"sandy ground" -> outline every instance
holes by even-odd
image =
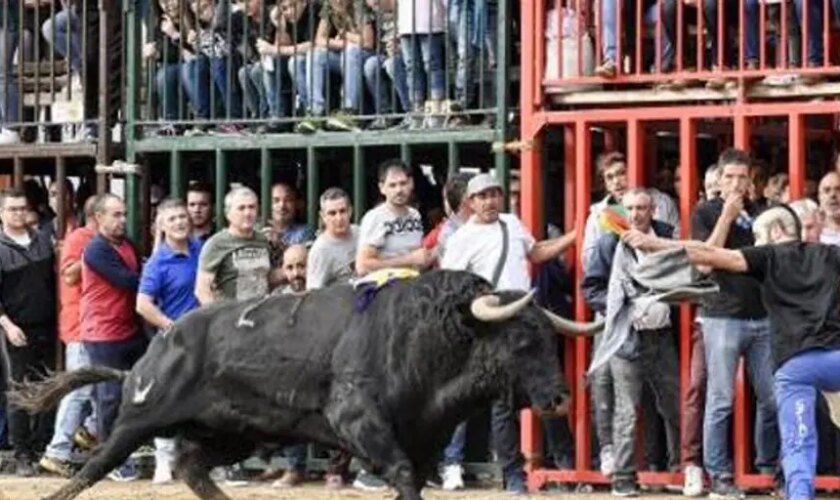
[[[351,489],[347,489],[336,492],[326,490],[317,482],[292,490],[282,490],[274,489],[267,485],[251,486],[240,488],[223,488],[235,500],[252,500],[261,499],[284,500],[296,499],[317,500],[392,500],[394,496],[393,492],[381,493],[365,493]],[[103,480],[78,498],[86,500],[192,500],[196,498],[183,483],[164,486],[153,486],[149,481],[144,480],[130,483],[118,483]],[[62,479],[47,478],[21,479],[8,476],[0,476],[0,500],[34,500],[53,492],[63,483]],[[513,497],[498,490],[482,489],[474,489],[451,493],[428,489],[423,491],[426,500],[509,500]],[[600,500],[614,497],[605,494],[576,495],[565,493],[542,493],[531,497],[544,498]],[[650,495],[658,500],[683,498],[678,496],[658,495]]]

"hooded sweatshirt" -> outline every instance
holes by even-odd
[[[56,292],[54,252],[50,239],[39,233],[30,231],[30,243],[27,248],[20,245],[3,232],[0,232],[0,315],[5,314],[18,326],[26,332],[27,327],[40,326],[55,326],[56,316]]]

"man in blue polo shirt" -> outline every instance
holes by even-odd
[[[199,239],[190,239],[191,227],[186,204],[182,200],[168,199],[158,205],[157,225],[161,242],[144,266],[137,295],[137,312],[148,322],[160,331],[168,330],[178,318],[200,305],[194,293],[201,243]],[[156,464],[153,482],[157,484],[171,482],[175,451],[175,440],[155,438]]]

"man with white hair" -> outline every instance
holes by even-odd
[[[840,427],[840,339],[840,289],[836,286],[840,278],[840,250],[837,246],[800,241],[801,227],[794,213],[789,207],[779,206],[768,210],[757,218],[753,226],[757,246],[731,250],[695,241],[675,241],[659,239],[636,231],[629,231],[624,237],[625,242],[636,248],[657,251],[677,246],[685,249],[692,264],[730,272],[750,275],[761,283],[763,301],[774,326],[772,345],[775,396],[778,406],[778,423],[782,439],[782,464],[785,481],[785,499],[810,499],[815,497],[814,485],[816,472],[818,439],[815,413],[817,391],[822,391],[829,401],[834,422]]]
[[[794,201],[789,204],[790,208],[795,212],[800,221],[801,233],[801,239],[806,242],[810,242],[815,243],[820,241],[820,237],[822,230],[822,224],[819,207],[816,202],[808,198],[804,198],[799,200]]]
[[[820,242],[835,245],[840,245],[840,173],[833,171],[826,174],[820,181],[818,187],[818,193],[819,207],[823,216],[823,225],[820,236]]]

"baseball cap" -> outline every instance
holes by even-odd
[[[502,185],[499,182],[494,176],[486,173],[482,173],[469,180],[467,187],[467,197],[471,197],[477,194],[490,189],[498,189],[503,191]]]

